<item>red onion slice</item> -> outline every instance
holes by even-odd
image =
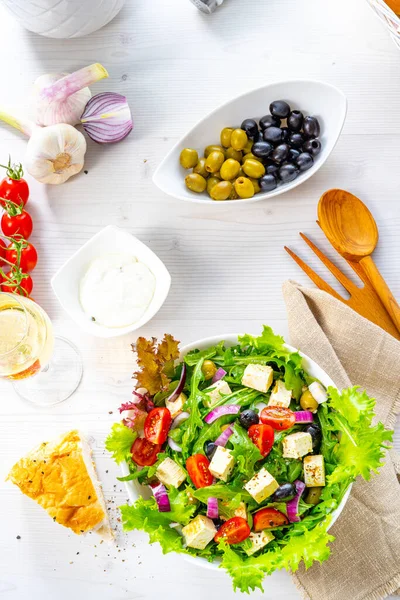
[[[212,384],[213,384],[220,380],[227,374],[225,370],[219,367],[212,379]]]
[[[314,419],[313,417],[313,413],[310,411],[298,411],[294,412],[296,423],[304,424],[308,423],[312,423]]]
[[[185,362],[184,364],[183,362],[182,370],[179,382],[177,387],[176,388],[166,400],[166,402],[172,402],[176,400],[182,392],[183,391],[186,379],[186,375],[187,371]]]
[[[227,405],[219,406],[209,412],[204,419],[207,424],[211,424],[217,419],[222,416],[232,414],[232,415],[240,413],[240,408],[238,405],[234,405],[230,404],[232,405]]]
[[[174,419],[170,428],[170,430],[176,429],[181,423],[189,418],[190,414],[187,412],[182,412]]]
[[[166,489],[164,485],[160,483],[160,484],[151,487],[153,493],[157,503],[159,512],[170,512],[171,509],[168,495]]]
[[[168,437],[167,441],[170,448],[175,451],[178,452],[182,452],[182,448],[170,437]]]
[[[233,433],[233,431],[232,427],[227,427],[214,442],[217,446],[220,446],[225,447],[228,440]]]
[[[217,498],[213,497],[209,497],[207,501],[207,517],[211,518],[212,519],[216,519],[219,517],[218,500]]]
[[[296,522],[300,521],[300,517],[298,514],[298,509],[299,501],[305,489],[305,483],[299,480],[294,481],[294,485],[296,489],[296,496],[291,500],[287,504],[287,515],[290,522]]]
[[[126,97],[116,93],[106,92],[95,95],[89,100],[81,117],[81,122],[86,132],[91,139],[98,143],[112,143],[123,140],[129,134],[133,127],[133,123],[129,106]]]

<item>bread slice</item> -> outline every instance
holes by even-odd
[[[23,493],[39,503],[57,523],[69,528],[76,534],[82,534],[91,531],[95,532],[105,539],[113,539],[113,534],[110,526],[100,483],[97,477],[94,464],[91,457],[91,447],[79,431],[73,430],[49,442],[44,442],[30,452],[13,466],[7,478],[19,487]]]

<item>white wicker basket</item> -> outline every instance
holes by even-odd
[[[378,17],[383,22],[390,33],[392,38],[396,45],[400,48],[400,19],[383,0],[367,0],[370,5],[373,9]]]

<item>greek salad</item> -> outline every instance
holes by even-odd
[[[134,346],[138,366],[132,400],[120,407],[122,421],[114,424],[105,444],[117,463],[126,462],[130,472],[119,481],[136,481],[152,490],[151,498],[140,497],[134,504],[120,507],[125,530],[143,530],[149,534],[150,543],[159,542],[163,552],[185,553],[219,563],[232,576],[234,589],[246,592],[262,587],[263,577],[278,569],[296,571],[301,561],[308,567],[315,561],[325,561],[330,555],[329,543],[335,538],[327,532],[334,513],[350,485],[359,474],[366,480],[378,469],[392,435],[381,423],[372,424],[375,401],[356,387],[339,391],[333,387],[326,389],[303,369],[301,354],[288,350],[283,339],[265,325],[261,336],[242,335],[235,346],[225,345],[224,341],[204,350],[193,350],[179,361],[179,343],[169,334],[160,342],[139,338]]]

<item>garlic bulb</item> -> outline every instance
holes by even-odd
[[[86,141],[82,133],[69,124],[58,124],[45,127],[40,127],[28,120],[19,119],[0,109],[0,119],[22,132],[30,138],[28,142],[25,164],[28,172],[41,183],[56,184],[63,183],[72,176],[80,172],[84,165],[84,158],[86,151]]]
[[[59,124],[41,128],[36,128],[33,133],[28,143],[25,164],[28,172],[41,183],[54,184],[58,184],[63,183],[72,176],[80,172],[84,165],[84,158],[86,150],[86,141],[82,133],[69,124]]]
[[[73,125],[78,124],[83,111],[91,96],[88,86],[108,76],[107,70],[100,63],[94,63],[71,74],[65,73],[41,75],[35,82],[33,93],[33,107],[37,124],[45,126],[61,123]]]

